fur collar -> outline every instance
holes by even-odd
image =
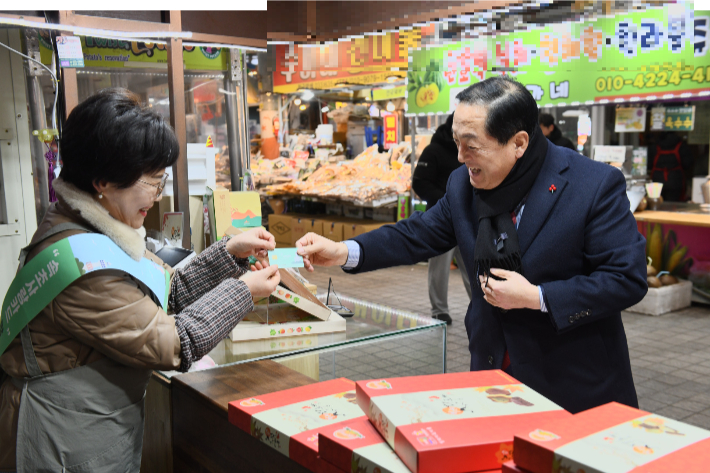
[[[81,217],[103,234],[107,236],[133,259],[139,261],[144,255],[146,249],[145,236],[146,232],[144,226],[137,230],[111,217],[108,211],[89,194],[81,190],[60,178],[53,180],[52,185],[58,197],[62,198],[71,209],[79,212]]]

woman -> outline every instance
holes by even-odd
[[[3,371],[9,375],[0,388],[0,471],[132,471],[139,471],[143,436],[144,393],[152,370],[159,369],[187,371],[192,363],[207,354],[253,308],[252,296],[268,296],[280,281],[277,267],[258,264],[247,273],[249,255],[261,257],[276,246],[273,236],[261,228],[213,244],[179,271],[163,266],[171,275],[166,310],[144,282],[124,271],[104,270],[84,274],[55,297],[10,344],[0,359]],[[61,150],[64,165],[59,179],[53,181],[58,200],[48,211],[24,254],[28,263],[45,248],[72,235],[89,232],[106,235],[106,252],[125,252],[134,262],[147,258],[162,265],[161,260],[145,250],[143,222],[148,210],[160,199],[166,181],[165,168],[175,163],[180,149],[173,131],[160,115],[141,106],[136,96],[124,89],[106,89],[74,108],[64,128]],[[147,264],[160,273],[160,267]]]

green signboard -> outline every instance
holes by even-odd
[[[407,87],[407,115],[451,113],[456,105],[455,96],[468,86],[495,75],[508,74],[524,84],[531,92],[540,106],[576,106],[581,104],[633,102],[647,100],[679,99],[700,95],[710,95],[710,58],[708,54],[708,25],[710,21],[710,11],[693,11],[692,3],[680,3],[583,22],[570,22],[545,26],[534,30],[497,35],[443,46],[417,49],[411,53]]]
[[[81,36],[81,43],[85,67],[137,68],[142,67],[149,67],[153,64],[167,64],[167,46],[163,44],[136,42]],[[183,46],[183,61],[187,70],[204,70],[223,71],[229,69],[229,59],[226,49],[206,47]],[[40,31],[40,52],[42,64],[51,65],[52,50],[46,32]]]
[[[694,126],[695,106],[687,106],[685,107],[669,107],[665,108],[664,129],[672,131],[692,131]]]

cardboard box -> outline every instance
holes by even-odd
[[[230,402],[228,406],[228,416],[230,422],[249,434],[312,471],[318,471],[318,438],[317,429],[351,420],[364,415],[355,401],[354,383],[344,378],[303,386],[260,396]]]
[[[330,216],[326,217],[321,217],[320,220],[323,226],[323,236],[333,241],[339,242],[343,240],[343,218],[335,216]]]
[[[500,469],[505,462],[512,460],[514,434],[521,432],[528,432],[545,423],[572,416],[568,412],[500,370],[395,378],[356,382],[357,401],[375,427],[404,463],[414,473],[437,473],[443,471],[455,473]]]
[[[368,232],[379,228],[385,225],[392,224],[395,222],[386,222],[388,223],[369,221],[361,221],[364,223],[355,223],[349,222],[344,224],[343,229],[343,240],[347,240]]]
[[[681,280],[677,283],[672,285],[655,288],[649,287],[646,296],[638,303],[626,310],[633,312],[656,316],[691,306],[692,290],[693,285],[691,281]]]
[[[323,234],[323,222],[314,216],[293,216],[292,220],[291,241],[292,247],[296,245],[296,242],[306,234],[312,232],[322,236]]]
[[[271,214],[269,217],[269,232],[273,234],[277,243],[291,245],[292,219],[292,215],[286,214]]]
[[[346,323],[344,319],[325,305],[307,288],[297,279],[285,269],[279,269],[281,282],[271,294],[269,298],[264,298],[254,303],[254,310],[248,314],[244,318],[231,332],[231,341],[237,341],[274,338],[289,336],[308,335],[320,333],[341,332],[346,330]]]
[[[516,434],[514,444],[516,466],[534,473],[548,473],[552,471],[621,472],[647,473],[654,472],[673,472],[694,473],[707,472],[710,459],[710,431],[617,403],[610,403],[577,414],[569,418],[540,423],[537,428]]]

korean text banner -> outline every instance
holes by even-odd
[[[274,91],[278,93],[291,93],[301,89],[328,89],[340,84],[371,84],[385,81],[388,76],[404,76],[408,63],[408,50],[420,46],[422,36],[431,33],[427,28],[414,28],[397,32],[351,39],[318,46],[289,44],[274,46],[275,62],[275,71],[273,77]]]
[[[167,50],[165,44],[125,41],[81,36],[81,43],[85,67],[110,67],[114,68],[149,67],[153,64],[167,64]],[[187,70],[208,70],[219,71],[228,70],[229,58],[226,49],[206,47],[183,46],[183,61]],[[51,64],[52,49],[46,31],[39,31],[41,62],[46,65]]]
[[[505,34],[436,47],[418,49],[411,52],[407,85],[407,115],[453,112],[456,105],[456,95],[470,85],[496,75],[509,74],[528,88],[540,106],[575,106],[580,104],[633,102],[643,100],[657,100],[710,95],[710,59],[708,55],[708,27],[710,11],[693,11],[692,3],[680,3],[638,12],[632,12],[585,22],[555,24],[528,31]]]

